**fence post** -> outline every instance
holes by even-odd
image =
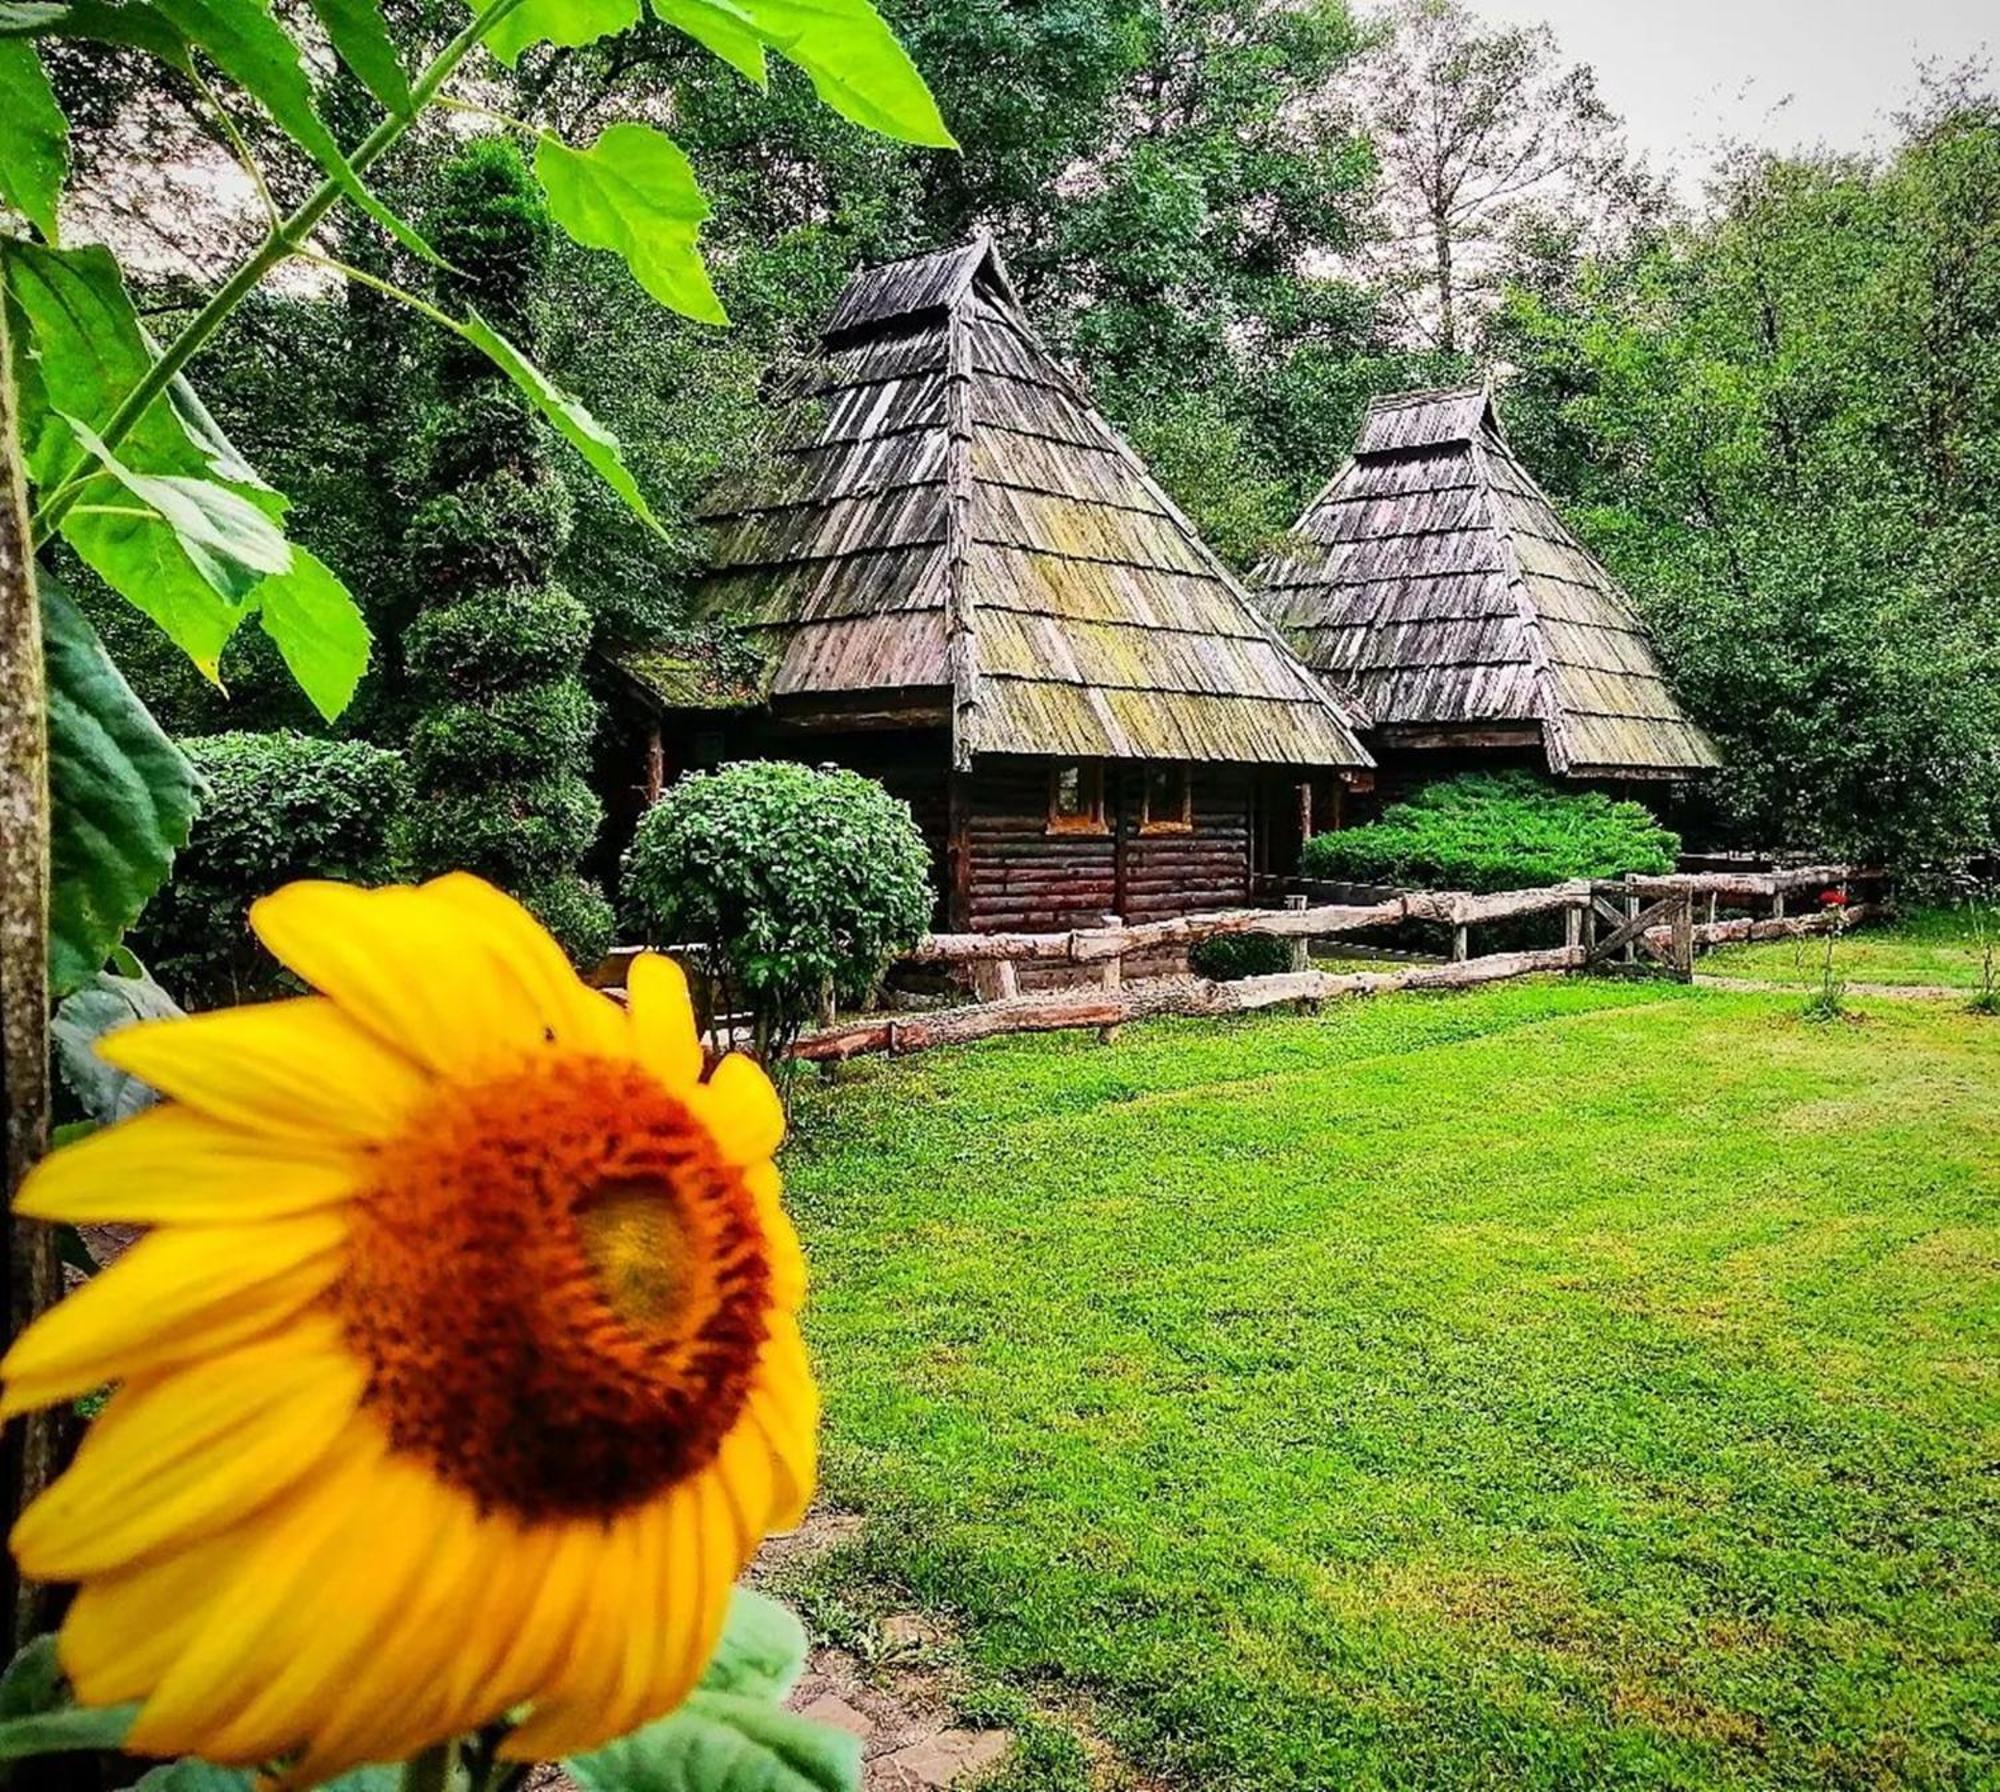
[[[1565,909],[1565,947],[1574,953],[1580,947],[1585,915],[1589,908],[1589,897],[1587,892],[1581,902],[1572,904]]]
[[[1289,945],[1290,952],[1289,969],[1294,972],[1301,972],[1310,969],[1310,941],[1308,936],[1300,934],[1290,938]],[[1308,897],[1301,895],[1287,895],[1283,901],[1287,912],[1303,913],[1308,905]]]
[[[1122,987],[1122,955],[1105,958],[1101,963],[1099,974],[1099,983],[1104,990],[1114,992]],[[1123,918],[1118,914],[1106,913],[1100,917],[1100,926],[1106,929],[1115,929],[1123,926]]]
[[[1630,889],[1632,874],[1628,873],[1626,879],[1628,889],[1624,899],[1624,910],[1627,925],[1637,920],[1641,906],[1640,899],[1636,892]],[[1628,939],[1623,949],[1623,962],[1629,965],[1636,965],[1638,958],[1638,947],[1635,939]]]
[[[1451,962],[1464,962],[1468,956],[1468,928],[1466,924],[1454,924],[1450,955]]]
[[[1018,987],[1015,963],[1010,960],[983,960],[975,964],[973,974],[975,998],[981,1002],[1009,999],[1017,994]]]
[[[1694,960],[1694,900],[1692,890],[1683,892],[1673,914],[1672,929],[1672,948],[1673,968],[1678,980],[1692,983]]]

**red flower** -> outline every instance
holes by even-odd
[[[1830,908],[1844,908],[1848,903],[1848,898],[1845,892],[1840,890],[1827,890],[1822,893],[1820,901],[1823,906]]]

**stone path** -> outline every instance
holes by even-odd
[[[803,1715],[857,1735],[862,1740],[864,1792],[967,1792],[1005,1760],[1014,1740],[1006,1729],[972,1729],[953,1722],[959,1678],[950,1665],[954,1641],[943,1628],[917,1613],[892,1613],[873,1624],[863,1652],[825,1645],[815,1648],[787,1704]],[[752,1580],[786,1562],[823,1553],[859,1536],[863,1521],[850,1515],[814,1512],[797,1531],[770,1539],[752,1570]]]
[[[1852,996],[1926,1000],[1955,999],[1968,1002],[1976,992],[1969,989],[1946,986],[1901,985],[1843,981],[1841,993]],[[1808,997],[1815,993],[1812,987],[1803,984],[1696,973],[1695,986],[1735,992],[1787,994]]]

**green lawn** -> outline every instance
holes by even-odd
[[[1972,911],[1963,908],[1918,910],[1885,927],[1863,926],[1835,943],[1835,976],[1848,982],[1977,990],[1982,984],[1982,952]],[[1825,946],[1823,937],[1793,941],[1780,940],[1722,948],[1700,959],[1697,969],[1704,974],[1780,982],[1802,987],[1817,987],[1822,980]],[[1988,934],[2000,932],[2000,914],[1988,919]]]
[[[805,1095],[788,1171],[816,1269],[810,1328],[829,1396],[827,1498],[871,1522],[801,1590],[836,1611],[882,1591],[957,1621],[987,1691],[1082,1712],[1132,1763],[1189,1792],[1390,1787],[1991,1787],[2000,1771],[2000,1548],[1993,1474],[2000,1419],[2000,1023],[1941,1006],[1874,1003],[1860,1022],[1808,1024],[1792,998],[1570,981],[1341,1005],[1318,1017],[1135,1027],[1108,1049],[1082,1037],[1012,1041],[903,1061]]]

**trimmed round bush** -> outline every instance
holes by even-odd
[[[624,866],[624,906],[644,938],[656,944],[698,943],[710,948],[712,988],[696,992],[707,1010],[746,1008],[754,1018],[757,1053],[769,1061],[782,1054],[830,990],[849,1003],[864,999],[893,958],[921,939],[933,910],[928,851],[907,805],[862,775],[779,762],[749,762],[679,780],[642,819]]]
[[[1563,790],[1528,773],[1469,774],[1429,786],[1405,802],[1389,806],[1375,823],[1316,836],[1305,844],[1300,867],[1307,877],[1432,889],[1486,892],[1543,886],[1575,878],[1668,873],[1677,861],[1681,842],[1640,803],[1613,800],[1595,792]]]
[[[568,543],[575,507],[566,487],[550,472],[529,481],[510,469],[502,469],[477,482],[426,500],[411,516],[404,538],[412,570],[421,582],[439,594],[533,587]]]
[[[1234,981],[1245,977],[1274,975],[1290,969],[1290,949],[1287,941],[1270,935],[1234,934],[1218,936],[1197,942],[1189,951],[1190,966],[1197,974],[1218,982]]]
[[[189,739],[179,743],[207,785],[188,845],[176,858],[172,878],[147,907],[132,935],[132,945],[162,986],[188,1007],[207,1007],[269,995],[283,987],[279,968],[248,931],[247,912],[252,900],[298,878],[322,877],[369,884],[389,881],[399,873],[391,840],[408,791],[401,755],[356,741],[330,741],[289,733],[236,733]]]

